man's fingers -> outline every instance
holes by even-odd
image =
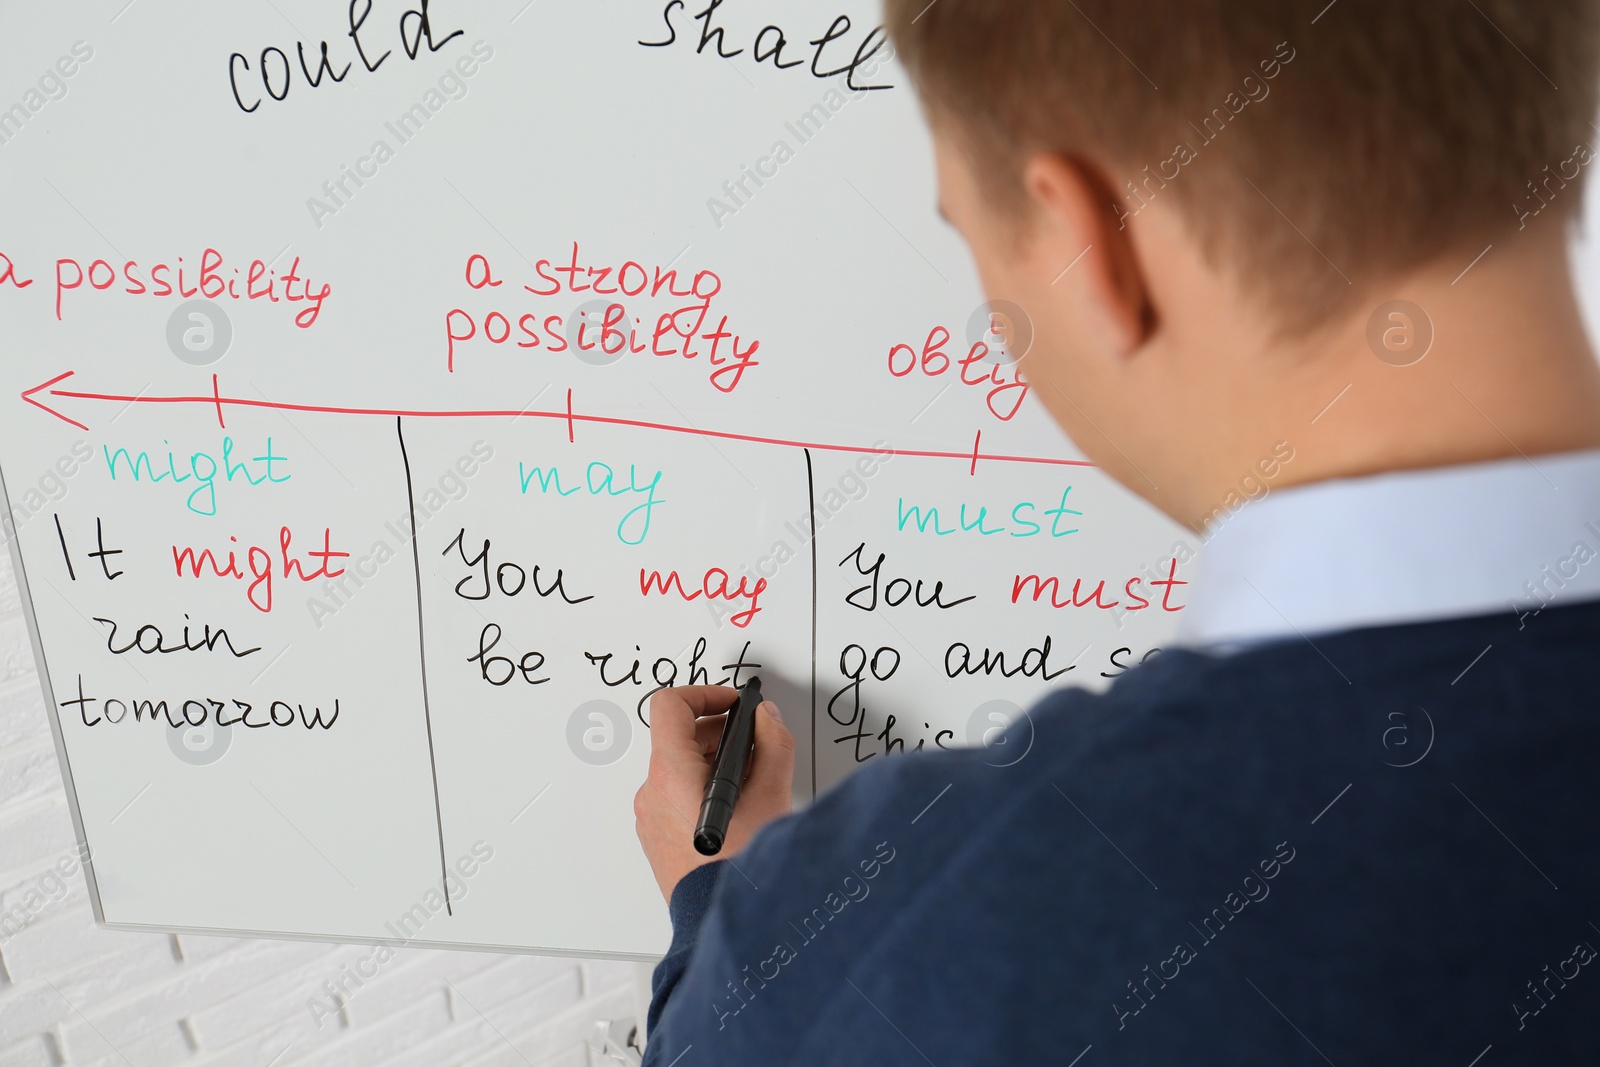
[[[722,686],[690,686],[662,690],[653,695],[650,702],[650,717],[652,760],[656,759],[658,754],[678,759],[692,756],[697,759],[704,757],[697,738],[697,720],[703,716],[725,713],[738,699],[737,690]]]
[[[730,686],[714,685],[676,687],[661,692],[677,695],[689,708],[695,716],[719,714],[727,711],[737,703],[739,690]]]
[[[747,792],[786,799],[790,796],[795,762],[795,739],[778,716],[776,705],[770,701],[764,701],[757,710],[754,760],[746,787]]]
[[[697,718],[695,726],[697,743],[702,756],[710,756],[715,753],[726,722],[726,715],[716,715]]]

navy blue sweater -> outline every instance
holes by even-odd
[[[1547,611],[1521,628],[1513,615],[1369,629],[1216,657],[1171,650],[1119,679],[1108,693],[1056,692],[1011,729],[1000,749],[921,753],[876,760],[803,811],[766,827],[742,855],[691,872],[672,895],[672,949],[655,973],[647,1065],[998,1064],[1448,1064],[1459,1065],[1600,1063],[1600,609],[1584,605]]]

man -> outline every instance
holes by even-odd
[[[988,293],[1026,308],[1034,325],[1033,390],[1086,454],[1130,489],[1206,535],[1180,644],[1095,695],[1063,690],[1031,711],[1029,756],[1002,768],[981,749],[880,760],[787,818],[793,744],[770,705],[763,707],[751,780],[734,822],[730,859],[705,864],[687,833],[731,690],[669,690],[653,702],[651,772],[636,801],[640,837],[671,908],[675,941],[656,973],[647,1061],[658,1064],[999,1063],[1497,1064],[1593,1062],[1600,1044],[1600,774],[1600,374],[1580,320],[1566,258],[1600,81],[1600,13],[1593,2],[1169,0],[1132,5],[1105,0],[888,0],[888,28],[922,95],[936,142],[942,211],[968,240]],[[1220,502],[1282,442],[1296,450],[1270,495],[1232,514]]]

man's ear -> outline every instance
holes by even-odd
[[[1024,187],[1036,206],[1034,236],[1039,251],[1072,267],[1055,278],[1052,284],[1072,284],[1083,296],[1094,325],[1099,328],[1109,348],[1119,355],[1130,353],[1145,342],[1155,326],[1154,310],[1138,257],[1115,196],[1102,176],[1084,161],[1042,152],[1026,161],[1023,174]]]

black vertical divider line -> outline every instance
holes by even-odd
[[[818,599],[817,534],[815,512],[814,478],[811,451],[808,447],[805,453],[808,488],[808,500],[809,534],[811,554],[811,662],[810,685],[810,728],[811,802],[816,800],[817,782],[816,705],[817,701],[816,680],[816,660],[818,617]]]
[[[430,762],[441,868],[441,881],[448,915],[454,916],[450,898],[436,763],[431,726],[431,711],[428,692],[424,630],[422,582],[411,470],[403,432],[403,419],[397,416],[396,428],[406,479],[410,533],[416,585],[418,629],[418,640],[424,714]]]

